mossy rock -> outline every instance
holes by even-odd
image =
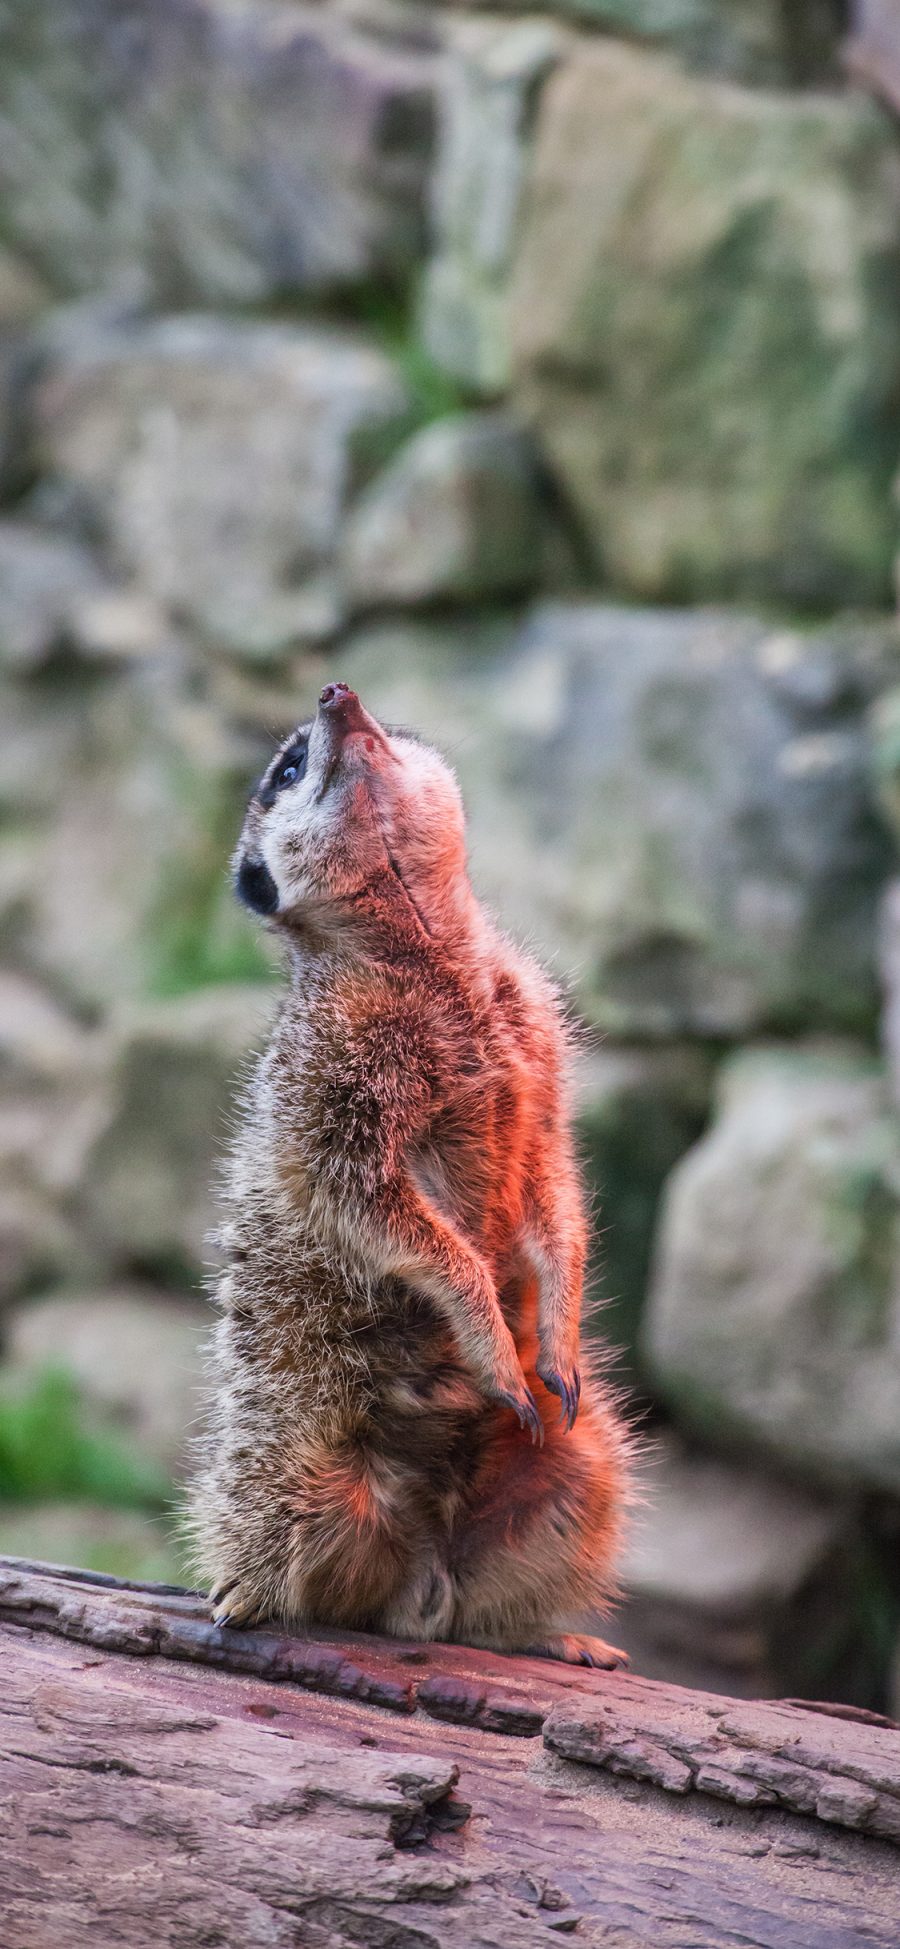
[[[900,440],[900,210],[894,132],[879,109],[855,94],[771,95],[696,79],[654,53],[600,41],[582,43],[556,68],[544,90],[510,304],[515,398],[535,428],[608,585],[652,601],[767,598],[810,608],[889,601],[896,533],[890,492]]]
[[[675,1170],[666,1192],[642,1350],[658,1387],[679,1418],[721,1446],[751,1447],[812,1478],[897,1493],[900,1488],[900,1362],[895,1314],[900,1244],[900,1128],[890,1111],[883,1077],[873,1059],[851,1047],[768,1048],[731,1058],[721,1073],[718,1114],[709,1132]]]

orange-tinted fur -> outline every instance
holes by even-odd
[[[267,914],[290,948],[292,984],[249,1089],[227,1186],[215,1421],[193,1505],[199,1555],[221,1623],[269,1615],[606,1661],[614,1656],[600,1641],[566,1635],[609,1599],[625,1498],[626,1440],[613,1403],[580,1343],[586,1217],[570,1131],[567,1040],[557,995],[540,969],[499,934],[473,896],[466,873],[462,816],[453,776],[438,755],[404,733],[386,733],[343,686],[327,687],[316,719],[283,748],[251,801],[236,860],[243,896]]]

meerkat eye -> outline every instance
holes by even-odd
[[[306,768],[306,751],[292,753],[274,774],[273,783],[276,790],[287,788],[302,778]]]

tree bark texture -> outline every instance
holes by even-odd
[[[197,1595],[0,1558],[0,1619],[5,1683],[0,1688],[0,1941],[5,1949],[347,1949],[529,1949],[568,1934],[578,1943],[628,1949],[896,1949],[900,1939],[900,1728],[872,1715],[789,1702],[741,1703],[639,1679],[466,1649],[324,1632],[308,1638],[215,1629]]]

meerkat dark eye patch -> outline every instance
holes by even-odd
[[[274,803],[279,793],[302,779],[306,771],[308,748],[308,737],[304,735],[295,739],[281,757],[275,769],[268,778],[264,779],[256,790],[255,797],[264,810],[269,810]]]
[[[264,861],[246,856],[241,861],[236,878],[236,890],[239,898],[252,911],[263,916],[271,915],[277,910],[279,899],[277,887]]]
[[[305,747],[285,757],[275,772],[272,782],[274,789],[278,792],[299,781],[306,771],[307,753]]]

